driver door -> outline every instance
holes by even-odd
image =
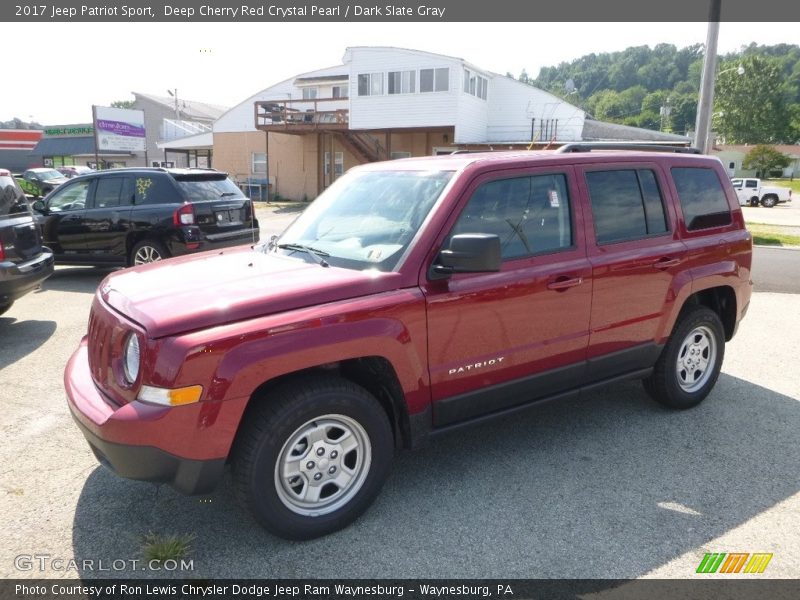
[[[87,246],[86,241],[87,228],[85,222],[86,202],[94,182],[93,178],[63,185],[51,194],[39,215],[42,231],[43,243],[51,248],[56,256],[63,257],[78,257],[85,254]]]
[[[572,167],[562,167],[556,170],[526,169],[482,176],[467,192],[468,200],[440,247],[446,248],[452,235],[470,233],[496,234],[501,240],[502,265],[499,272],[454,274],[444,279],[428,275],[422,286],[426,297],[429,338],[429,369],[432,391],[434,427],[438,427],[464,421],[578,388],[585,376],[592,288],[591,269],[584,240],[583,221]]]

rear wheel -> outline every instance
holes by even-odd
[[[717,314],[709,308],[700,306],[692,309],[684,313],[677,324],[654,368],[653,374],[642,382],[649,395],[662,404],[671,408],[684,409],[696,406],[705,398],[714,386],[719,375],[724,355],[724,334],[722,324]]]
[[[136,244],[131,251],[129,258],[129,266],[135,266],[159,261],[169,257],[168,250],[159,242],[151,240],[145,240]]]
[[[388,473],[393,451],[392,431],[387,415],[377,400],[360,386],[339,378],[322,376],[287,384],[275,390],[251,412],[237,442],[233,464],[234,483],[239,500],[267,530],[281,537],[298,540],[310,539],[331,533],[348,525],[365,511],[377,495]]]
[[[777,202],[777,197],[773,195],[769,195],[764,197],[761,201],[762,206],[769,208],[776,206]]]

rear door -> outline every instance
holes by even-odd
[[[254,221],[251,202],[231,180],[223,173],[213,173],[201,172],[194,174],[183,174],[175,175],[175,179],[184,196],[193,204],[197,223],[204,236],[210,241],[219,242],[226,242],[240,238],[245,243],[252,240]]]
[[[587,229],[589,259],[592,266],[593,290],[588,377],[589,381],[598,381],[652,366],[658,356],[665,318],[675,298],[675,277],[689,277],[686,271],[687,249],[679,237],[676,225],[677,217],[667,197],[669,190],[664,172],[656,163],[595,164],[580,167],[581,180],[593,219],[593,226]]]

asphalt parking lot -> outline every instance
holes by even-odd
[[[637,382],[620,383],[574,401],[544,405],[521,415],[450,434],[419,451],[399,454],[384,491],[366,515],[346,530],[319,540],[297,544],[277,539],[259,529],[224,486],[207,498],[180,496],[168,487],[120,479],[98,465],[68,413],[61,379],[64,365],[85,331],[92,294],[108,270],[60,267],[39,292],[28,296],[0,319],[0,424],[3,432],[0,525],[6,541],[0,550],[0,573],[4,577],[55,577],[160,576],[163,572],[68,570],[54,568],[19,570],[19,555],[109,562],[142,558],[142,538],[146,533],[192,535],[193,570],[177,574],[190,577],[350,578],[383,577],[579,578],[692,577],[704,552],[771,552],[774,556],[763,576],[788,578],[800,576],[800,384],[797,349],[800,336],[800,296],[758,292],[736,338],[727,347],[723,373],[714,391],[700,407],[686,412],[666,411],[648,399]],[[283,207],[259,210],[263,236],[287,224],[297,213]]]

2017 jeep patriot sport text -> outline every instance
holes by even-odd
[[[187,256],[111,274],[101,285],[93,301],[88,333],[67,365],[65,380],[71,411],[98,459],[124,477],[168,483],[187,494],[210,491],[230,462],[237,494],[262,525],[279,536],[301,540],[327,534],[348,524],[369,506],[386,478],[394,448],[417,446],[433,435],[490,415],[506,414],[547,398],[571,396],[614,379],[641,378],[648,394],[669,407],[686,409],[702,401],[717,381],[725,346],[749,307],[752,244],[734,191],[719,160],[680,152],[603,151],[578,145],[559,152],[468,154],[368,164],[351,170],[317,199],[279,238],[268,245]]]

